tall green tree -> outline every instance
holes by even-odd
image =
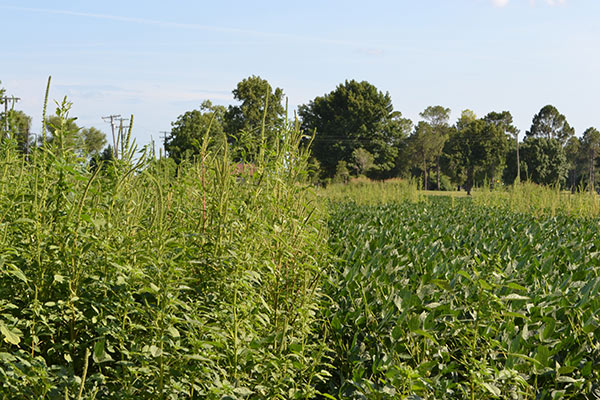
[[[516,159],[517,181],[520,181],[519,166],[520,162],[519,147],[519,141],[518,137],[519,133],[519,129],[513,124],[513,119],[512,114],[508,111],[504,111],[500,112],[489,112],[483,119],[486,123],[495,125],[501,131],[511,139],[514,140],[516,147]],[[502,163],[501,161],[492,163],[490,172],[492,185],[495,180],[497,173],[502,172],[497,170],[497,167]],[[512,147],[507,144],[506,148]]]
[[[417,125],[412,135],[408,138],[407,149],[407,153],[414,164],[423,174],[423,179],[424,189],[427,190],[429,186],[429,170],[431,165],[442,151],[445,141],[444,137],[438,134],[431,125],[421,120]]]
[[[382,92],[366,81],[360,82],[351,80],[339,85],[330,93],[317,97],[305,105],[298,107],[302,123],[302,128],[308,133],[316,132],[312,145],[312,154],[319,162],[323,171],[323,177],[333,177],[340,160],[352,165],[354,151],[361,148],[373,155],[373,165],[369,172],[369,176],[377,178],[387,178],[393,173],[399,154],[399,148],[413,125],[398,112],[394,112],[390,94]]]
[[[273,89],[267,80],[253,75],[239,82],[233,92],[234,99],[240,102],[240,105],[230,105],[224,116],[225,129],[230,141],[238,151],[237,157],[242,156],[251,159],[255,158],[261,151],[260,147],[263,143],[267,144],[275,141],[284,122],[286,117],[283,104],[284,93],[281,88]]]
[[[600,132],[596,128],[590,127],[583,133],[581,148],[585,158],[588,168],[588,185],[590,192],[595,192],[595,168],[600,152]]]
[[[464,185],[469,196],[474,185],[476,173],[483,170],[489,169],[491,165],[499,163],[503,158],[508,148],[508,144],[505,133],[496,125],[488,123],[482,119],[478,119],[473,121],[460,130],[456,129],[447,142],[444,147],[444,153],[447,160],[447,164],[456,171],[453,177],[458,183]]]
[[[584,167],[585,161],[585,155],[582,154],[582,144],[580,139],[573,135],[567,142],[564,147],[566,160],[567,160],[567,175],[566,182],[568,187],[573,194],[576,191],[578,183],[581,177],[581,172]]]
[[[428,106],[420,115],[432,128],[434,133],[439,136],[438,142],[442,144],[439,149],[439,153],[435,155],[436,165],[437,186],[437,190],[441,190],[440,175],[440,159],[442,152],[443,145],[448,138],[449,130],[449,120],[451,109],[439,105],[435,106]],[[470,111],[469,109],[464,111]]]
[[[521,175],[526,177],[531,181],[535,183],[549,185],[563,184],[567,175],[568,169],[568,164],[564,147],[558,139],[545,137],[528,137],[522,144],[520,150],[522,158],[521,161]]]
[[[164,143],[165,149],[168,154],[176,163],[180,163],[183,159],[199,154],[203,138],[208,130],[209,137],[208,149],[214,151],[218,149],[222,146],[224,139],[224,130],[226,109],[224,106],[214,105],[208,99],[201,104],[200,110],[194,110],[186,112],[178,117],[176,121],[172,122],[172,130],[166,135]]]
[[[526,132],[526,137],[542,137],[548,139],[557,139],[561,145],[564,145],[570,137],[574,135],[574,130],[567,121],[565,116],[558,111],[553,105],[546,105],[534,116],[530,130]]]
[[[90,155],[100,154],[106,145],[107,141],[106,135],[98,129],[94,127],[90,127],[88,128],[82,128],[80,132],[81,142],[81,147],[85,154]]]

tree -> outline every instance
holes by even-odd
[[[373,166],[369,172],[369,176],[377,178],[385,178],[390,176],[396,166],[400,145],[413,125],[410,121],[402,117],[401,113],[393,111],[393,106],[389,93],[383,93],[366,81],[359,82],[351,80],[337,86],[332,92],[316,98],[305,105],[299,106],[299,112],[302,122],[302,128],[309,133],[316,132],[312,145],[312,154],[319,162],[323,170],[324,177],[333,177],[340,160],[351,164],[354,150],[362,148],[373,156]]]
[[[469,109],[466,109],[461,112],[461,115],[457,121],[455,126],[457,130],[462,130],[468,127],[473,121],[477,120],[477,116],[473,111]]]
[[[9,136],[17,141],[18,148],[24,153],[28,153],[30,142],[30,137],[31,117],[27,115],[22,111],[16,110],[8,110],[7,115],[2,114],[0,121],[0,127],[1,125],[3,130],[5,126],[5,118],[8,118],[8,132]]]
[[[81,146],[85,154],[92,155],[100,153],[107,143],[106,135],[101,131],[93,126],[88,128],[83,128],[80,132],[80,136],[82,141]]]
[[[570,137],[574,135],[574,130],[568,123],[565,116],[559,113],[559,112],[553,105],[546,105],[534,116],[530,130],[526,132],[526,137],[543,137],[547,139],[557,139],[561,145],[564,145]]]
[[[500,112],[490,112],[483,118],[487,123],[496,125],[503,133],[510,136],[515,141],[516,145],[516,168],[517,174],[516,179],[518,183],[520,180],[520,172],[519,174],[520,166],[519,143],[518,135],[520,130],[513,125],[513,117],[509,111],[504,111]],[[494,179],[497,171],[492,171],[492,176]]]
[[[46,125],[48,129],[49,135],[47,142],[51,144],[53,143],[59,146],[63,149],[70,149],[87,157],[92,157],[100,153],[107,142],[106,135],[98,129],[93,127],[85,128],[79,127],[75,122],[77,118],[62,118],[57,115],[46,118]],[[62,143],[56,143],[58,139]]]
[[[353,162],[352,166],[354,167],[358,176],[366,174],[373,166],[373,156],[366,150],[362,148],[355,149],[352,154],[352,158]]]
[[[580,172],[582,165],[582,159],[586,157],[582,153],[582,149],[581,140],[573,135],[567,142],[564,147],[566,160],[567,160],[567,184],[573,194],[576,190],[577,184],[581,174]]]
[[[424,189],[428,190],[429,181],[428,177],[430,164],[434,161],[443,148],[445,142],[444,138],[436,133],[431,125],[422,121],[418,123],[418,124],[413,134],[408,138],[407,149],[409,156],[422,172],[423,174]]]
[[[529,180],[535,183],[549,185],[562,184],[566,177],[568,169],[568,165],[564,148],[559,140],[555,138],[541,137],[529,137],[522,143],[521,150],[521,162],[522,174],[525,173]]]
[[[178,117],[176,121],[171,124],[173,129],[166,135],[164,143],[165,149],[169,156],[173,158],[176,163],[180,163],[183,159],[199,154],[203,138],[208,130],[209,137],[208,149],[214,151],[222,146],[224,139],[224,126],[225,122],[224,118],[226,110],[225,106],[213,105],[209,100],[205,100],[201,105],[199,110],[194,110],[186,112]]]
[[[448,139],[448,122],[451,110],[438,105],[439,106],[429,106],[419,115],[432,126],[434,133],[440,137],[441,146],[439,149],[439,153],[435,155],[436,160],[437,182],[437,190],[441,190],[440,183],[440,157],[444,142]],[[471,110],[464,110],[463,115],[466,111],[470,111],[474,115]]]
[[[464,185],[469,196],[474,185],[476,172],[490,168],[490,166],[500,162],[506,153],[508,146],[505,135],[501,129],[494,124],[490,124],[481,118],[470,123],[460,130],[456,130],[453,135],[451,135],[444,148],[444,153],[448,160],[447,164],[456,170],[454,178]]]
[[[245,152],[247,158],[252,159],[259,155],[261,145],[273,143],[285,120],[285,110],[282,104],[284,94],[281,88],[272,89],[268,81],[254,75],[239,82],[233,91],[234,99],[242,103],[240,105],[230,106],[224,115],[225,127],[229,140],[238,150],[238,157]],[[264,133],[264,137],[260,136]]]
[[[581,148],[585,156],[585,159],[588,165],[589,178],[588,182],[589,189],[592,194],[595,190],[595,166],[598,156],[600,153],[600,132],[596,129],[590,126],[584,133],[582,139],[582,144]]]

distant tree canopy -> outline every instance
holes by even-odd
[[[548,139],[557,139],[561,145],[564,145],[570,137],[574,135],[574,130],[568,123],[565,116],[560,113],[553,105],[546,105],[534,116],[530,130],[526,132],[527,138],[532,137],[542,137]]]
[[[559,140],[555,138],[541,137],[530,137],[525,140],[520,149],[522,158],[521,169],[521,175],[535,183],[549,185],[564,184],[568,170],[568,165],[565,150]]]
[[[438,105],[426,107],[419,115],[422,119],[416,126],[393,107],[390,95],[365,81],[347,80],[328,93],[317,97],[298,108],[301,126],[307,136],[313,136],[309,176],[312,182],[346,182],[353,176],[365,176],[375,179],[398,177],[422,177],[423,187],[429,189],[456,186],[470,190],[479,185],[513,184],[519,178],[542,184],[560,184],[573,190],[582,185],[596,190],[596,167],[600,158],[600,135],[595,128],[588,129],[581,139],[574,136],[574,130],[553,105],[546,105],[535,115],[523,141],[519,142],[519,132],[509,111],[490,112],[480,119],[471,109],[464,109],[454,124],[449,124],[451,109]],[[199,109],[185,112],[172,123],[172,129],[165,139],[165,150],[175,163],[198,154],[204,135],[208,133],[210,151],[219,151],[227,140],[233,159],[252,162],[282,134],[287,123],[283,101],[283,90],[272,86],[259,76],[251,76],[238,83],[232,92],[237,104],[226,107],[204,102]],[[431,179],[433,172],[437,179]]]
[[[7,115],[1,114],[0,121],[0,130],[4,130],[7,124],[8,126],[8,136],[11,138],[16,140],[19,148],[22,152],[26,152],[31,140],[30,127],[31,129],[31,118],[22,111],[18,110],[8,110]],[[7,117],[8,121],[4,121]]]
[[[460,125],[462,129],[455,129],[444,148],[447,169],[454,181],[464,186],[469,195],[474,184],[477,174],[492,180],[494,176],[488,175],[489,171],[494,171],[504,158],[508,147],[508,143],[505,133],[495,124],[487,122],[483,119],[477,119],[467,124]]]
[[[264,122],[264,138],[265,144],[272,143],[277,136],[285,121],[285,109],[282,104],[284,94],[281,88],[273,89],[267,80],[254,75],[239,82],[233,92],[234,99],[242,104],[229,106],[224,116],[224,128],[230,141],[237,150],[245,150],[245,154],[237,154],[252,160],[259,152],[259,148],[262,142],[263,126]]]
[[[94,127],[84,128],[79,127],[76,123],[76,118],[61,119],[61,117],[56,115],[46,118],[46,124],[49,134],[47,139],[49,143],[54,143],[65,149],[71,149],[80,153],[86,156],[93,156],[99,154],[107,143],[106,135],[101,131]],[[55,143],[58,139],[62,143]]]
[[[351,80],[339,85],[330,93],[317,97],[305,105],[298,107],[303,129],[307,132],[316,132],[312,147],[312,153],[321,166],[324,177],[333,177],[340,161],[352,164],[356,149],[361,149],[362,154],[369,153],[373,159],[372,165],[368,172],[370,176],[379,178],[388,177],[395,166],[400,144],[406,136],[411,126],[410,121],[403,118],[399,112],[394,112],[389,93],[383,93],[366,81],[360,82]]]
[[[285,121],[285,110],[282,104],[283,98],[283,90],[279,88],[273,89],[267,81],[257,76],[252,76],[239,82],[233,92],[234,99],[241,104],[228,106],[214,105],[208,100],[203,102],[199,109],[186,112],[178,117],[176,121],[172,123],[172,129],[166,137],[164,143],[166,152],[178,163],[184,158],[199,154],[201,142],[208,129],[209,135],[209,150],[214,150],[223,146],[225,137],[232,148],[232,152],[235,159],[253,161],[259,153],[264,134],[265,145],[271,144],[276,140]]]
[[[201,105],[199,110],[194,110],[186,112],[178,117],[176,121],[172,123],[172,128],[165,138],[164,146],[169,155],[178,163],[183,159],[199,153],[204,136],[208,132],[209,143],[207,148],[210,150],[217,148],[223,143],[225,135],[224,130],[226,107],[218,105],[213,105],[210,101],[206,100]]]
[[[437,133],[432,125],[424,121],[420,121],[407,141],[406,153],[414,165],[423,175],[423,188],[427,189],[429,186],[429,171],[431,164],[435,162],[439,154],[441,154],[446,138],[445,136]]]

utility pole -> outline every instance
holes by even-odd
[[[169,131],[160,131],[158,132],[162,135],[159,135],[159,138],[162,139],[162,146],[164,150],[165,148],[165,157],[166,155],[166,150],[165,146],[166,142],[166,135],[170,133]],[[162,151],[160,153],[161,157],[162,155]]]
[[[107,122],[110,122],[112,132],[113,142],[113,151],[116,158],[117,155],[117,146],[115,134],[115,127],[114,122],[116,119],[121,117],[121,115],[108,115],[110,116],[102,117],[102,119]]]
[[[8,102],[11,101],[12,103],[11,109],[14,108],[14,104],[20,100],[20,98],[12,96],[8,97],[9,96],[5,96],[0,98],[0,100],[4,102],[4,110],[5,108],[4,116],[5,122],[3,138],[7,135],[8,135]]]

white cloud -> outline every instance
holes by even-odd
[[[510,0],[492,0],[493,5],[496,7],[503,7],[507,5],[509,1]]]

